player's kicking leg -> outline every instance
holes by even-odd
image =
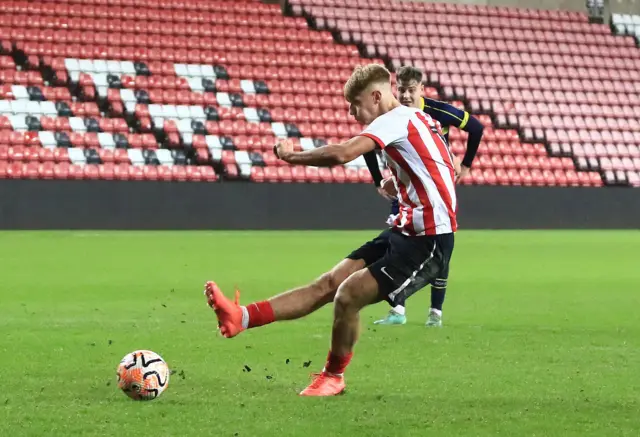
[[[361,259],[345,259],[328,272],[310,284],[282,293],[264,301],[255,302],[245,306],[239,306],[239,290],[235,291],[235,298],[234,302],[224,296],[215,282],[210,281],[205,284],[205,294],[209,305],[213,308],[217,315],[221,334],[226,337],[230,338],[247,329],[262,326],[276,321],[291,320],[303,317],[315,311],[333,300],[339,286],[353,273],[363,268],[366,263]]]
[[[239,292],[236,291],[235,301],[228,300],[213,281],[207,282],[205,286],[205,293],[208,303],[215,311],[218,317],[220,330],[223,336],[230,338],[235,336],[246,329],[258,327],[277,321],[297,319],[305,316],[315,311],[333,300],[339,287],[350,275],[380,259],[386,252],[388,245],[388,237],[391,231],[387,229],[377,237],[353,252],[344,260],[311,284],[280,294],[265,301],[256,302],[246,306],[239,306]]]
[[[331,347],[324,369],[300,395],[307,396],[330,396],[339,394],[345,389],[344,372],[353,355],[353,349],[359,335],[359,312],[363,307],[385,299],[394,307],[399,298],[404,301],[412,294],[439,275],[445,266],[445,262],[441,246],[448,244],[452,234],[441,235],[433,237],[408,237],[399,233],[393,233],[389,240],[390,250],[379,260],[368,267],[351,275],[339,288],[334,301],[335,305]]]

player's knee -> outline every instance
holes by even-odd
[[[315,283],[316,287],[321,295],[325,297],[329,296],[333,296],[336,292],[340,284],[338,282],[335,276],[332,272],[324,273],[320,278],[318,278]]]
[[[334,299],[334,305],[339,309],[343,310],[348,309],[355,306],[356,301],[355,297],[354,292],[348,283],[344,283],[338,289]]]

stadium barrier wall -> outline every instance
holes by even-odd
[[[0,229],[378,229],[383,228],[389,206],[377,193],[373,186],[361,184],[290,184],[155,182],[117,181],[67,181],[5,180],[0,182]],[[460,186],[458,190],[460,229],[534,229],[615,228],[640,229],[640,189],[622,188],[563,188]]]

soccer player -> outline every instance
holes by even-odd
[[[389,240],[386,249],[358,250],[311,284],[278,295],[267,300],[240,307],[238,290],[233,301],[226,298],[214,282],[207,282],[204,288],[208,303],[216,313],[221,334],[230,339],[246,329],[258,327],[272,322],[300,318],[333,301],[334,314],[331,344],[325,367],[300,394],[304,396],[330,396],[340,394],[345,388],[344,372],[352,357],[359,333],[359,311],[366,306],[386,299],[392,306],[417,291],[416,287],[440,277],[447,268],[453,249],[453,234],[457,228],[455,183],[452,158],[437,124],[421,110],[401,105],[392,92],[389,71],[381,65],[372,64],[357,67],[345,85],[344,94],[350,105],[350,113],[357,121],[368,126],[361,134],[341,144],[329,145],[302,152],[294,152],[292,143],[286,140],[275,146],[277,156],[292,165],[333,166],[346,163],[378,147],[383,151],[398,186],[399,211],[391,228],[384,231],[379,238]]]
[[[447,103],[423,97],[424,89],[422,81],[423,75],[420,69],[410,66],[402,66],[397,73],[397,97],[402,105],[421,109],[441,124],[443,135],[448,145],[448,135],[450,127],[454,127],[464,130],[469,134],[465,154],[461,163],[453,162],[456,169],[456,182],[468,175],[483,134],[483,126],[478,120],[467,112],[459,109]],[[445,298],[448,276],[448,271],[444,271],[442,276],[435,279],[431,284],[431,305],[426,326],[431,327],[442,327],[442,309]],[[394,186],[391,180],[383,180],[379,169],[375,151],[364,156],[375,183],[382,195],[387,198],[392,198],[391,217],[395,216],[398,212],[398,202],[394,197]],[[388,315],[383,319],[375,321],[376,324],[390,325],[405,324],[407,319],[404,301],[398,301],[397,305],[389,311]],[[369,244],[381,244],[375,240]]]

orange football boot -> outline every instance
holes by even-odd
[[[239,304],[239,298],[240,294],[239,290],[235,290],[235,301],[233,302],[225,297],[215,282],[210,281],[206,283],[205,292],[209,306],[215,311],[218,319],[220,332],[224,337],[231,338],[237,335],[244,330],[242,324],[243,312]]]
[[[343,376],[330,374],[331,373],[323,372],[322,373],[314,374],[314,379],[309,386],[300,392],[300,396],[335,396],[343,393],[345,389],[345,381]]]

